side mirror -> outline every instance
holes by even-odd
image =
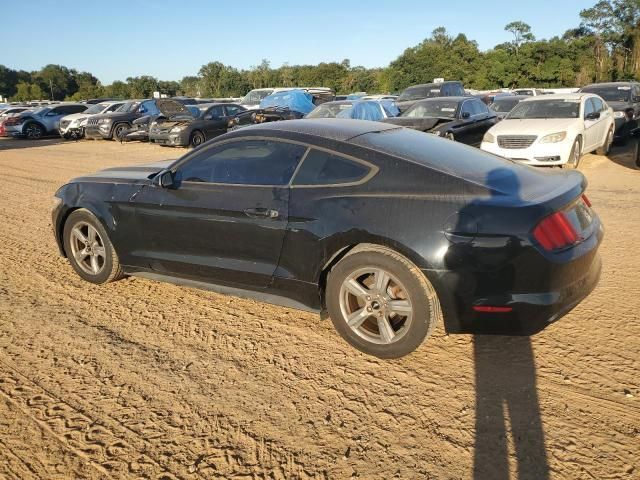
[[[600,118],[600,112],[592,112],[588,114],[585,117],[586,120],[596,120]]]
[[[157,181],[157,185],[163,188],[169,188],[174,186],[174,182],[173,173],[171,170],[163,170],[156,176],[154,180]]]
[[[471,116],[470,112],[463,112],[462,114],[462,118],[465,119],[471,118],[469,117]]]

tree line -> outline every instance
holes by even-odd
[[[35,72],[17,71],[0,64],[0,94],[17,101],[37,99],[74,100],[103,97],[118,98],[147,98],[156,90],[171,96],[178,95],[209,97],[239,97],[252,88],[271,87],[320,86],[333,88],[338,93],[365,92],[397,92],[410,85],[428,82],[438,77],[462,80],[467,87],[481,89],[527,87],[573,87],[595,82],[640,78],[640,0],[600,0],[593,7],[580,11],[581,24],[563,34],[549,39],[537,40],[529,25],[521,21],[510,22],[504,29],[513,35],[512,40],[481,52],[476,41],[468,39],[465,34],[452,35],[443,27],[436,28],[429,37],[416,46],[408,48],[385,68],[368,68],[352,65],[348,59],[314,65],[284,65],[273,69],[267,59],[249,69],[240,69],[215,61],[202,66],[197,75],[184,77],[181,81],[163,81],[151,76],[132,77],[103,86],[90,72],[81,72],[59,65],[48,65]]]

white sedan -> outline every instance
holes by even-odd
[[[537,96],[521,101],[505,118],[486,132],[480,149],[527,164],[539,166],[563,166],[567,168],[577,168],[583,154],[596,150],[601,155],[607,155],[613,141],[615,125],[612,109],[598,95],[582,93]]]

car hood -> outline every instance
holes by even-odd
[[[506,118],[491,128],[491,133],[495,135],[542,135],[566,130],[574,126],[578,119],[573,118],[565,119],[510,119]]]
[[[433,129],[435,127],[439,124],[454,121],[450,118],[426,117],[393,117],[382,120],[384,123],[388,123],[400,126],[412,128],[424,131]]]
[[[606,103],[615,111],[624,111],[632,107],[630,103],[621,101],[607,101]]]
[[[84,182],[94,182],[133,183],[145,182],[162,170],[167,168],[176,160],[167,160],[153,163],[123,167],[110,168],[77,178],[71,181],[71,183]]]
[[[96,114],[76,113],[74,114],[70,114],[63,117],[63,120],[71,121],[82,118],[87,118],[85,117],[96,115]]]
[[[182,116],[189,116],[193,118],[192,114],[184,104],[175,100],[171,99],[157,99],[155,103],[162,115],[168,118],[179,115]]]

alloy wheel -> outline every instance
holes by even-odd
[[[78,266],[86,273],[90,275],[97,275],[105,268],[106,252],[104,242],[96,228],[86,222],[79,222],[72,228],[70,242],[72,256]]]
[[[42,135],[42,131],[41,127],[36,124],[32,123],[26,126],[26,136],[30,139],[39,139]]]
[[[401,339],[409,329],[413,316],[413,306],[406,289],[398,279],[385,270],[377,267],[365,267],[352,272],[343,282],[340,291],[340,306],[342,315],[348,326],[359,336],[367,341],[378,344],[391,344]]]

